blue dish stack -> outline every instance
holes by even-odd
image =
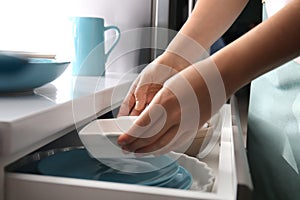
[[[81,149],[74,149],[69,151],[59,152],[53,155],[47,157],[39,161],[37,165],[37,170],[40,174],[47,175],[64,177],[85,179],[123,183],[140,185],[162,187],[166,188],[187,189],[191,187],[193,179],[191,173],[181,166],[173,159],[165,155],[157,157],[125,158],[119,159],[107,159],[102,162],[90,157],[89,153],[83,148]],[[120,170],[120,167],[111,167],[113,166],[126,166],[128,170]],[[136,172],[131,172],[128,168],[137,169]],[[147,168],[147,170],[143,170],[143,168]]]

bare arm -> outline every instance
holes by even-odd
[[[236,19],[244,8],[248,2],[248,0],[198,0],[193,11],[191,16],[188,19],[177,35],[172,41],[169,47],[161,57],[157,60],[160,64],[164,64],[173,67],[179,71],[183,69],[193,63],[197,59],[194,57],[200,57],[201,53],[203,53],[203,50],[208,50],[211,45],[219,38],[220,38]]]
[[[212,56],[212,58],[218,67],[220,71],[225,85],[227,96],[231,95],[241,87],[260,75],[275,68],[288,61],[300,55],[300,0],[294,0],[287,5],[276,14],[240,38]]]
[[[300,0],[294,0],[277,13],[270,18],[235,41],[225,47],[210,57],[211,62],[213,66],[206,66],[207,68],[216,66],[218,71],[219,71],[224,85],[227,99],[239,89],[257,77],[300,55]],[[210,117],[211,99],[208,95],[203,95],[204,92],[208,90],[205,82],[199,74],[197,76],[197,65],[202,68],[204,63],[200,63],[188,68],[182,72],[183,76],[193,85],[195,91],[203,91],[197,93],[201,114],[201,120],[200,124],[204,124]]]

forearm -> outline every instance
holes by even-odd
[[[228,29],[238,16],[246,5],[249,0],[198,0],[193,11],[191,16],[188,19],[177,35],[172,41],[162,57],[159,58],[159,62],[173,67],[179,71],[183,69],[193,63],[199,60],[202,54],[206,52],[209,48],[216,40],[222,36],[224,32]]]
[[[263,74],[300,55],[300,22],[299,24],[300,16],[300,0],[294,0],[276,14],[266,21],[262,23],[252,30],[240,38],[212,56],[212,59],[220,71],[226,90],[227,98],[240,88],[258,76]]]
[[[247,4],[248,0],[198,0],[195,6],[194,10],[192,14],[179,32],[179,33],[189,37],[195,40],[199,44],[207,50],[218,38],[220,38],[236,19]]]
[[[227,99],[239,89],[246,84],[257,77],[300,55],[300,25],[299,21],[300,17],[300,0],[295,0],[288,5],[268,20],[264,22],[237,40],[222,49],[210,57],[187,68],[179,74],[189,81],[197,96],[199,104],[201,120],[200,121],[200,126],[206,122],[221,106],[225,103]]]

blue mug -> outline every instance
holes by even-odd
[[[72,17],[73,25],[73,29],[74,51],[74,57],[72,61],[72,74],[76,76],[105,76],[105,64],[109,55],[113,49],[117,44],[120,38],[120,31],[118,27],[114,26],[104,26],[104,18],[82,17]],[[105,31],[112,30],[116,31],[116,38],[109,50],[105,52]]]

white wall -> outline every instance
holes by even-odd
[[[145,42],[150,42],[151,36],[140,30],[141,27],[147,27],[151,26],[151,0],[0,0],[0,50],[4,49],[33,51],[54,52],[67,57],[72,55],[70,51],[71,42],[70,35],[70,26],[68,19],[69,16],[89,16],[105,18],[106,25],[117,25],[121,30],[121,40],[109,58],[108,63],[108,71],[126,71],[136,66],[142,62],[140,56],[139,47]],[[106,34],[107,38],[113,37],[113,31]]]

